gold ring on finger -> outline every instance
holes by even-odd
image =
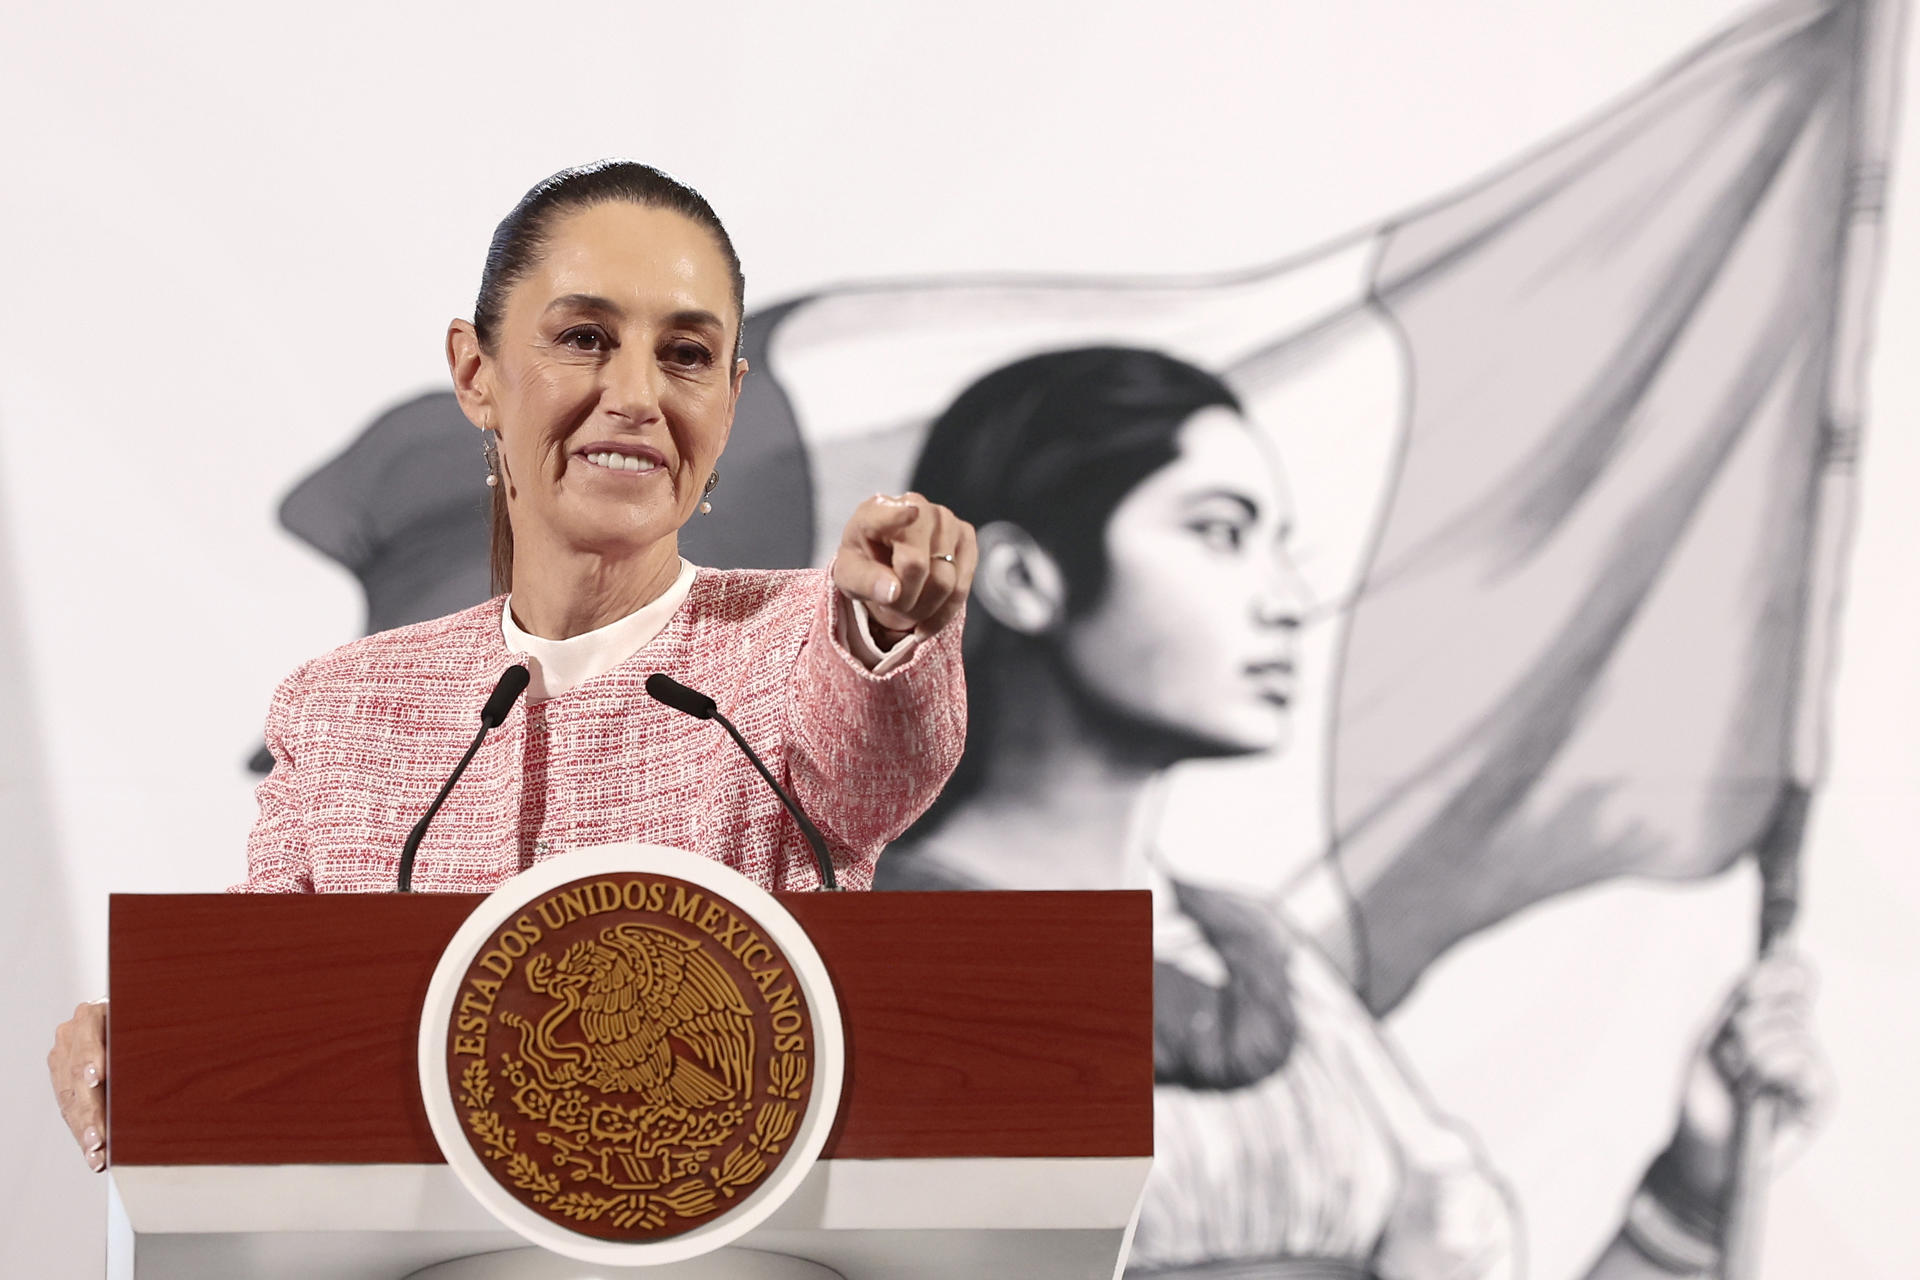
[[[932,559],[945,562],[949,564],[955,563],[956,556],[952,553],[940,553],[932,556]]]

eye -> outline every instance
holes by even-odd
[[[702,368],[711,364],[713,360],[712,353],[702,344],[687,340],[669,342],[664,351],[664,358],[669,364],[688,369]]]
[[[1224,553],[1240,551],[1245,539],[1245,527],[1241,522],[1222,518],[1202,518],[1190,522],[1187,527],[1192,532],[1211,550]]]
[[[600,352],[610,349],[611,343],[605,331],[596,325],[583,325],[570,328],[561,335],[559,341],[560,345],[569,349],[581,352]]]

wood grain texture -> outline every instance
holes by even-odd
[[[420,1100],[415,1065],[417,1021],[439,952],[480,899],[478,895],[342,895],[114,895],[110,909],[109,1095],[111,1158],[124,1164],[434,1163],[441,1160]],[[837,986],[848,1040],[848,1083],[826,1158],[1114,1157],[1152,1154],[1150,898],[1146,893],[909,893],[777,895],[813,938]]]

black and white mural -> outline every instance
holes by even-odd
[[[882,860],[881,889],[1153,887],[1156,901],[1156,1160],[1128,1274],[1215,1278],[1802,1275],[1810,1257],[1846,1258],[1850,1275],[1904,1275],[1852,1187],[1905,1198],[1830,1110],[1883,1088],[1811,1012],[1817,972],[1842,1020],[1890,1016],[1798,927],[1803,897],[1847,892],[1818,849],[1906,840],[1866,818],[1836,835],[1836,691],[1861,661],[1857,599],[1906,591],[1855,562],[1855,497],[1886,414],[1866,430],[1867,382],[1899,354],[1875,341],[1902,32],[1891,0],[1797,0],[1758,7],[1720,4],[1683,39],[1650,22],[1640,71],[1408,199],[1305,242],[1276,235],[1202,269],[1145,250],[1103,266],[929,251],[751,293],[748,383],[711,515],[691,525],[682,550],[699,564],[823,563],[844,510],[871,492],[919,489],[977,524],[983,556],[966,632],[971,724],[967,756],[942,802]],[[460,609],[488,594],[479,442],[448,394],[419,376],[370,393],[355,423],[264,479],[280,527],[333,584],[278,644],[286,665],[346,637]],[[842,196],[881,205],[917,181],[916,198],[1009,206],[954,158]],[[1177,208],[1209,197],[1166,153],[1127,176]],[[756,279],[753,197],[751,176],[712,194]],[[248,590],[171,564],[182,608],[139,629],[192,632],[194,592]],[[590,152],[528,148],[499,163],[503,193]],[[265,766],[244,717],[215,754],[228,785]],[[1715,1259],[1696,1239],[1729,1230],[1741,1238],[1773,1242],[1758,1258]],[[1565,48],[1515,57],[1516,76],[1581,61]],[[1920,759],[1862,774],[1911,793]],[[113,888],[194,886],[124,869]]]

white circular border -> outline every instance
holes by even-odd
[[[418,1069],[429,1122],[440,1149],[463,1185],[496,1219],[535,1245],[581,1261],[618,1266],[661,1265],[702,1255],[734,1241],[768,1218],[797,1188],[818,1157],[836,1115],[844,1077],[844,1036],[837,1000],[826,968],[803,928],[771,894],[719,862],[673,847],[633,842],[572,851],[539,864],[503,883],[474,910],[449,942],[435,970],[423,1007],[418,1044]],[[813,1021],[814,1079],[807,1108],[784,1158],[769,1177],[727,1213],[665,1241],[610,1242],[572,1232],[518,1201],[493,1175],[463,1130],[447,1067],[447,1031],[463,979],[481,947],[497,930],[541,894],[575,881],[620,871],[671,876],[720,894],[736,905],[780,947],[797,978]]]

